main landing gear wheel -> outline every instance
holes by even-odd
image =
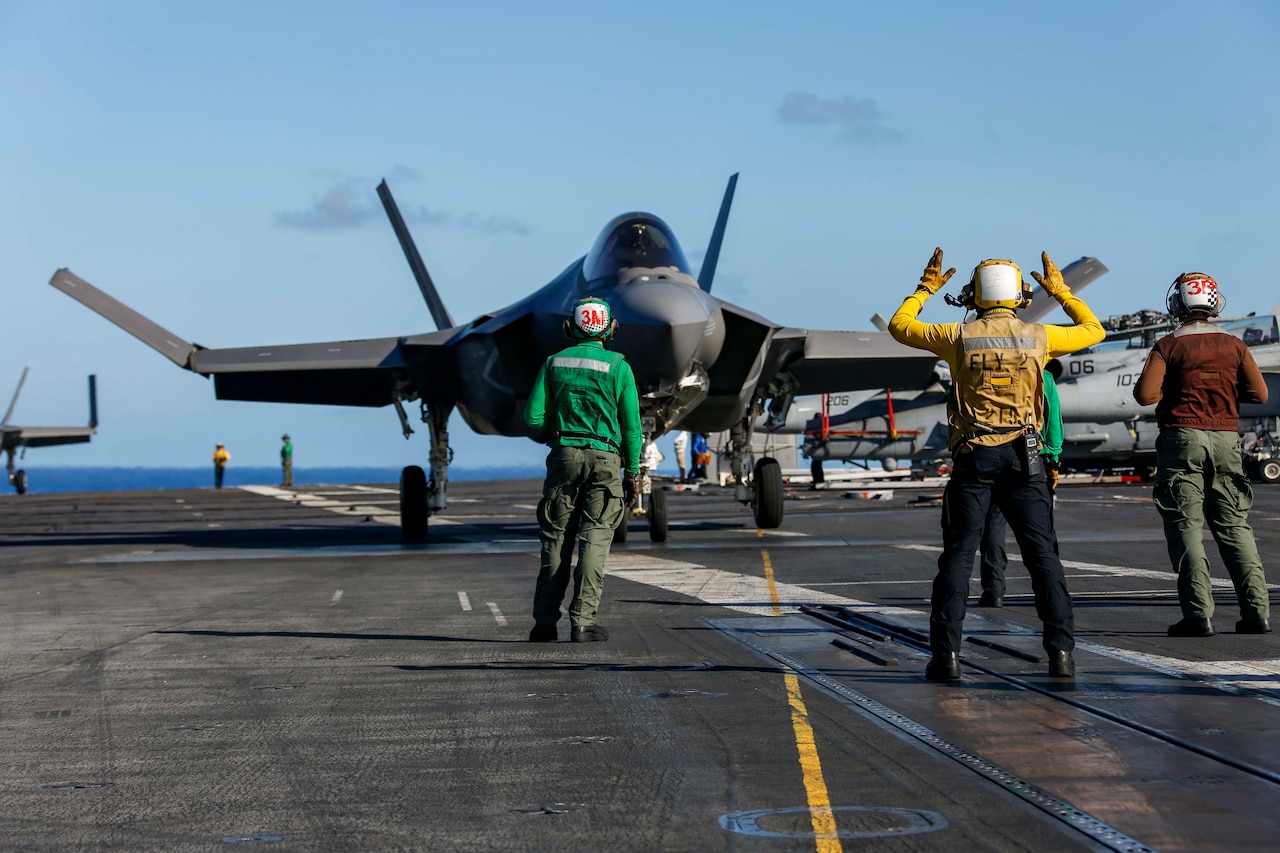
[[[661,490],[652,490],[649,496],[648,518],[649,524],[649,536],[652,542],[666,542],[668,533],[668,522],[667,501],[665,492]]]
[[[14,472],[12,481],[17,493],[20,495],[27,493],[28,483],[27,476],[25,470],[20,469]]]
[[[615,529],[613,536],[613,544],[626,543],[628,534],[628,525],[631,515],[631,509],[624,505],[618,526]]]
[[[754,470],[754,483],[755,499],[753,503],[754,514],[757,526],[762,529],[775,529],[781,526],[783,515],[783,488],[781,467],[776,459],[765,457],[758,461]]]
[[[1280,460],[1273,459],[1269,459],[1260,463],[1259,468],[1259,476],[1262,481],[1266,483],[1275,483],[1280,481]],[[20,470],[17,474],[23,474]]]
[[[418,466],[406,466],[402,471],[400,481],[400,515],[402,538],[408,542],[421,542],[426,541],[428,530],[427,479],[422,468]]]

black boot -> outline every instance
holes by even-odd
[[[1237,634],[1262,634],[1271,633],[1272,630],[1268,620],[1260,617],[1245,617],[1236,623],[1235,629]]]
[[[1003,608],[1003,598],[995,595],[989,592],[983,592],[976,606],[980,608]]]
[[[529,642],[542,643],[551,643],[558,642],[558,637],[557,626],[554,624],[535,624],[529,635]]]
[[[1168,637],[1208,637],[1213,636],[1215,632],[1209,619],[1204,617],[1185,617],[1178,622],[1170,626],[1167,630]]]
[[[1050,653],[1049,666],[1049,676],[1057,678],[1075,678],[1075,664],[1072,653],[1068,651],[1055,651]]]
[[[925,670],[925,679],[932,681],[953,681],[961,679],[960,665],[957,652],[950,651],[948,652],[935,652]]]
[[[571,630],[571,641],[577,643],[605,641],[609,640],[609,634],[606,628],[600,625],[591,625],[587,626],[574,626]]]

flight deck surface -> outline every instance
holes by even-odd
[[[395,487],[368,485],[3,496],[0,508],[0,849],[211,850],[230,844],[301,850],[1271,850],[1280,828],[1280,635],[1234,635],[1238,606],[1213,544],[1218,636],[1171,640],[1164,629],[1181,616],[1158,517],[1144,485],[1066,485],[1056,511],[1062,556],[1076,607],[1078,677],[1072,682],[1047,678],[1028,578],[1012,545],[1004,609],[969,609],[961,683],[941,685],[923,681],[929,588],[941,542],[936,490],[900,489],[874,500],[845,499],[838,490],[795,493],[780,531],[760,531],[727,491],[669,492],[670,541],[651,544],[642,518],[611,554],[600,620],[613,634],[605,644],[526,643],[537,563],[536,482],[452,483],[450,509],[433,519],[427,546],[400,544]],[[1257,486],[1252,519],[1271,585],[1280,584],[1280,488]]]

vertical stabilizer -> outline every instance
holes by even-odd
[[[1092,257],[1084,257],[1061,268],[1062,278],[1073,293],[1077,293],[1110,270],[1100,261]],[[1037,285],[1031,306],[1018,312],[1019,318],[1026,322],[1036,323],[1058,307],[1058,302]]]
[[[403,250],[410,267],[438,329],[443,330],[455,325],[448,311],[439,295],[384,179],[377,187],[377,192]]]
[[[4,417],[0,423],[7,424],[9,421],[23,386],[30,367],[24,367],[23,372]]]
[[[704,292],[710,292],[712,287],[722,243],[739,173],[734,173],[729,180],[698,278],[699,285]]]

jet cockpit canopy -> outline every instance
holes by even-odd
[[[679,244],[668,225],[657,217],[647,213],[635,212],[621,215],[610,221],[600,234],[584,261],[583,270],[584,279],[591,283],[600,281],[603,285],[615,284],[626,269],[668,270],[692,277],[689,265]]]

